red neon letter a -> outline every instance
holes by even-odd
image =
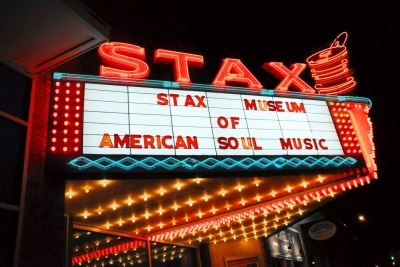
[[[174,63],[174,80],[178,82],[190,82],[189,71],[188,67],[195,67],[200,69],[204,66],[204,61],[203,56],[199,55],[185,53],[167,50],[157,49],[154,53],[154,63],[169,64]]]
[[[305,69],[307,65],[301,63],[297,63],[290,65],[290,70],[285,67],[281,62],[268,62],[263,64],[262,68],[266,70],[277,78],[282,80],[275,89],[278,90],[288,90],[290,85],[295,91],[313,93],[315,92],[307,83],[302,80],[299,76],[304,69]]]
[[[134,45],[123,43],[115,42],[111,42],[102,44],[98,49],[99,55],[103,63],[109,66],[100,65],[100,76],[114,76],[128,78],[146,78],[149,74],[149,68],[147,64],[143,61],[145,58],[145,49],[141,47]]]
[[[212,83],[213,85],[222,86],[230,85],[231,84],[241,86],[245,85],[250,88],[261,89],[262,85],[260,83],[251,73],[244,65],[239,59],[233,59],[227,58],[222,61],[221,67],[216,77]]]

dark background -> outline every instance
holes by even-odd
[[[360,264],[387,266],[391,265],[389,251],[391,247],[400,247],[400,213],[399,180],[397,172],[399,161],[399,149],[398,74],[397,60],[398,48],[399,9],[393,1],[239,1],[230,0],[206,1],[183,0],[176,1],[136,1],[82,0],[86,5],[103,20],[112,27],[111,40],[125,42],[145,47],[146,51],[146,59],[151,69],[149,79],[166,80],[173,80],[172,67],[168,65],[152,65],[153,51],[159,48],[199,54],[205,57],[205,65],[202,70],[190,68],[191,80],[196,83],[210,84],[216,75],[222,59],[227,57],[240,59],[265,88],[272,89],[280,82],[261,67],[264,62],[279,61],[287,66],[293,63],[305,63],[307,57],[327,47],[342,31],[347,31],[349,35],[346,45],[349,52],[350,67],[354,70],[354,77],[359,83],[353,95],[371,98],[373,104],[370,114],[374,127],[374,131],[379,179],[366,186],[354,189],[341,198],[331,202],[328,206],[340,220],[347,225],[359,240]],[[98,75],[98,69],[95,73],[88,62],[80,66],[82,73]],[[309,84],[314,85],[308,69],[300,76]],[[97,51],[93,50],[86,57],[97,58]],[[363,222],[357,219],[361,214],[367,219]],[[93,64],[98,67],[98,61]]]

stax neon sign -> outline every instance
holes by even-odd
[[[336,64],[332,69],[328,59],[332,55],[331,51],[339,46],[336,38],[330,48],[324,50],[319,54],[312,55],[318,58],[313,61],[309,58],[307,61],[312,72],[312,76],[317,83],[314,89],[299,77],[308,64],[300,63],[294,63],[287,67],[280,62],[267,62],[261,67],[281,81],[274,89],[285,91],[290,89],[294,91],[306,93],[334,94],[342,94],[353,90],[356,84],[354,78],[350,77],[351,73],[347,68],[347,51],[342,52],[341,63],[337,69],[337,60],[332,60]],[[100,76],[113,76],[125,78],[136,78],[143,79],[147,78],[150,72],[150,68],[145,61],[145,48],[130,44],[118,42],[109,42],[101,45],[98,50],[101,59],[104,65],[100,65]],[[153,59],[156,64],[173,64],[174,79],[176,82],[187,83],[191,83],[189,68],[197,68],[201,69],[204,65],[204,57],[200,55],[160,49],[155,49]],[[212,84],[216,86],[243,86],[252,89],[262,89],[263,86],[239,59],[226,58],[222,60],[221,66]],[[344,43],[340,47],[344,47]]]

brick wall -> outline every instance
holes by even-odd
[[[29,165],[35,164],[41,167],[45,166],[46,149],[46,145],[48,124],[48,119],[50,99],[51,79],[51,73],[46,73],[41,75],[40,75],[35,79],[34,86],[35,86],[34,91],[35,95],[33,105],[33,116],[29,158]]]

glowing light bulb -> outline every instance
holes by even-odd
[[[178,182],[176,186],[178,191],[179,190],[180,190],[182,185],[179,183]]]

